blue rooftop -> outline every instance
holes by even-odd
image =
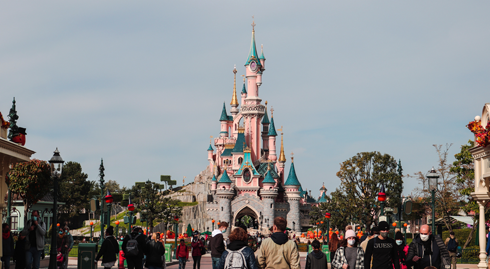
[[[269,170],[266,175],[265,178],[262,183],[274,183],[274,184],[276,183],[270,172],[270,170]]]
[[[320,203],[328,202],[327,201],[326,196],[324,191],[323,193],[319,200],[317,201]]]
[[[241,93],[247,94],[247,92],[246,87],[244,82],[243,87]]]
[[[217,180],[214,174],[213,175],[212,181],[217,181]]]
[[[271,117],[269,129],[268,134],[270,136],[277,136],[277,131],[276,133],[274,122],[273,117]]]
[[[269,118],[268,117],[267,110],[266,108],[265,114],[261,122],[263,124],[270,124]]]
[[[259,60],[259,57],[257,53],[255,38],[255,33],[253,30],[252,35],[251,46],[248,58],[247,57],[247,61],[245,65],[249,65],[252,60],[255,60],[257,64],[257,66],[261,66],[261,64]]]
[[[302,186],[297,178],[295,170],[294,163],[291,163],[291,165],[288,177],[284,185],[287,186]]]
[[[214,149],[213,149],[211,144],[210,143],[208,150],[209,151],[214,151]]]
[[[244,134],[243,132],[239,132],[238,135],[235,145],[232,151],[232,152],[236,152],[240,153],[243,152],[244,146],[245,145],[246,147],[246,143],[245,139]]]
[[[219,181],[218,183],[232,183],[232,182],[229,177],[227,173],[226,169],[225,169],[222,176]]]
[[[223,103],[223,107],[220,119],[220,121],[227,121],[229,120],[229,116],[227,114],[226,110],[225,103]]]

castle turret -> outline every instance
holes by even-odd
[[[227,137],[228,135],[228,125],[229,117],[227,114],[226,110],[225,103],[223,103],[223,107],[220,119],[221,125],[221,129],[220,136],[223,137]]]
[[[243,77],[243,85],[241,93],[241,105],[244,105],[245,104],[245,100],[247,96],[247,92],[245,83],[245,79],[246,79],[244,75],[242,75]]]
[[[278,194],[278,188],[274,187],[276,182],[272,176],[270,170],[270,165],[268,165],[268,170],[262,183],[263,185],[262,189],[260,193],[263,201],[263,217],[265,221],[265,225],[269,227],[273,227],[273,222],[275,215],[275,200]]]
[[[287,215],[288,227],[292,227],[293,231],[299,232],[301,231],[300,214],[299,208],[300,204],[300,194],[299,190],[300,184],[297,178],[294,165],[294,158],[292,157],[292,161],[289,174],[287,179],[284,185],[287,197],[290,207],[290,209]]]
[[[217,180],[214,174],[213,172],[212,182],[211,186],[212,184],[211,190],[216,190],[217,184]]]
[[[266,100],[265,104],[266,108],[265,109],[265,113],[263,118],[261,122],[262,126],[262,142],[263,150],[264,150],[266,154],[266,158],[268,158],[269,146],[269,138],[268,133],[270,122],[267,113],[267,106],[268,102]]]
[[[259,58],[260,60],[261,66],[262,64],[262,68],[261,70],[262,72],[265,71],[265,62],[266,58],[264,57],[263,48],[263,43],[261,46],[261,54]]]
[[[321,198],[323,194],[326,193],[327,190],[325,186],[324,187],[324,182],[322,186],[320,189],[320,196]]]
[[[269,139],[269,147],[268,145],[269,153],[269,160],[274,161],[278,160],[277,159],[276,152],[276,139],[277,133],[275,129],[273,115],[273,109],[271,109],[271,117],[270,124],[268,129],[268,133],[267,135]]]
[[[222,223],[224,221],[230,224],[232,218],[231,213],[231,200],[234,195],[234,191],[230,187],[232,182],[229,177],[227,173],[226,169],[225,169],[221,178],[218,182],[218,188],[216,191],[217,196],[219,199],[219,218]],[[231,229],[229,229],[225,234],[226,238],[229,234]]]
[[[239,112],[238,107],[239,104],[237,99],[236,86],[236,75],[237,71],[236,66],[233,71],[234,75],[234,81],[233,94],[232,99],[230,104],[232,108],[231,107],[231,112],[232,116],[234,116]]]

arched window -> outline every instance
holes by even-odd
[[[238,159],[238,164],[241,165],[243,161],[243,159],[244,158],[240,157]]]
[[[246,169],[243,174],[244,181],[247,183],[249,183],[251,180],[251,173],[249,169]]]

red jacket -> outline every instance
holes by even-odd
[[[203,245],[202,241],[198,239],[195,243],[194,240],[191,244],[192,248],[192,256],[201,256],[201,247],[203,247]]]
[[[180,257],[188,259],[189,257],[189,252],[188,248],[185,244],[181,244],[177,246],[177,257]]]

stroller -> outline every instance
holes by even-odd
[[[64,256],[62,252],[61,254],[61,250],[59,247],[57,257],[56,256],[57,263],[57,268],[59,269],[63,269],[64,263]]]

